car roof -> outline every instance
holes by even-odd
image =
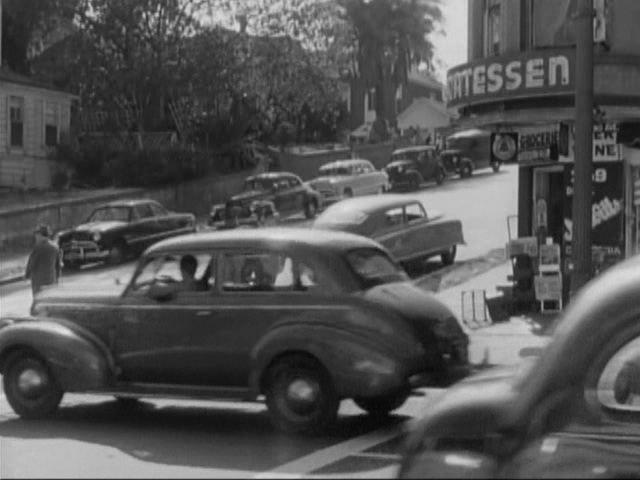
[[[333,168],[346,167],[360,164],[364,162],[370,163],[369,160],[363,159],[347,159],[335,161],[322,165],[321,169],[322,168]]]
[[[254,175],[253,175],[246,178],[246,180],[263,179],[276,179],[286,177],[298,177],[294,174],[289,172],[266,172]]]
[[[360,212],[370,214],[380,210],[384,210],[405,205],[406,204],[415,202],[420,203],[418,199],[406,195],[396,194],[385,194],[383,195],[374,195],[362,196],[346,199],[332,205],[325,210],[322,215],[340,212]]]
[[[103,204],[99,205],[96,209],[106,207],[134,207],[140,205],[152,203],[159,203],[155,201],[150,199],[129,199],[127,200],[117,200],[113,201]]]
[[[307,228],[281,227],[276,228],[242,229],[202,232],[175,237],[158,242],[147,250],[147,254],[162,252],[182,251],[191,249],[212,248],[258,248],[268,246],[273,246],[283,250],[299,248],[316,248],[338,252],[358,248],[379,248],[378,244],[374,241],[365,237],[344,232],[311,230]]]
[[[417,152],[421,151],[434,150],[436,146],[430,145],[423,145],[421,146],[416,146],[408,147],[400,149],[393,151],[392,155],[395,155],[405,153]]]

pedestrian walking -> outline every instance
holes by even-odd
[[[26,268],[26,278],[31,280],[32,290],[34,296],[45,286],[57,284],[61,275],[62,261],[59,247],[51,240],[51,231],[49,227],[45,225],[39,225],[34,232],[35,236],[35,245],[29,257]]]

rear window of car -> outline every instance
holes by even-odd
[[[333,209],[330,207],[317,218],[316,223],[319,224],[329,224],[352,225],[358,225],[363,223],[368,217],[367,213],[357,210]]]
[[[347,257],[348,263],[362,285],[365,289],[384,284],[408,280],[408,276],[401,266],[394,261],[391,257],[383,251],[375,248],[359,248],[348,252]]]

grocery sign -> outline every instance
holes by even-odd
[[[574,92],[575,78],[575,50],[562,48],[530,51],[512,55],[488,58],[455,67],[448,71],[446,91],[447,107],[454,107],[486,102],[528,97],[540,95],[569,94]]]

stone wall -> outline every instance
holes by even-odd
[[[195,213],[197,217],[203,217],[208,213],[212,204],[224,201],[229,195],[237,193],[241,189],[245,177],[252,174],[252,170],[229,175],[209,177],[177,185],[150,190],[136,189],[123,189],[97,195],[88,195],[81,198],[67,199],[28,207],[0,210],[0,250],[9,247],[25,247],[31,245],[33,228],[42,223],[49,225],[55,231],[69,228],[83,221],[95,207],[103,203],[114,200],[145,197],[155,199],[171,210]]]
[[[317,176],[318,169],[323,165],[329,162],[351,158],[351,150],[346,146],[343,148],[336,148],[336,149],[302,154],[289,152],[280,153],[280,160],[276,170],[286,171],[293,173],[299,176],[305,181],[310,180]],[[353,145],[353,150],[358,158],[366,159],[372,162],[376,168],[380,169],[387,165],[394,147],[390,141],[389,143]]]

